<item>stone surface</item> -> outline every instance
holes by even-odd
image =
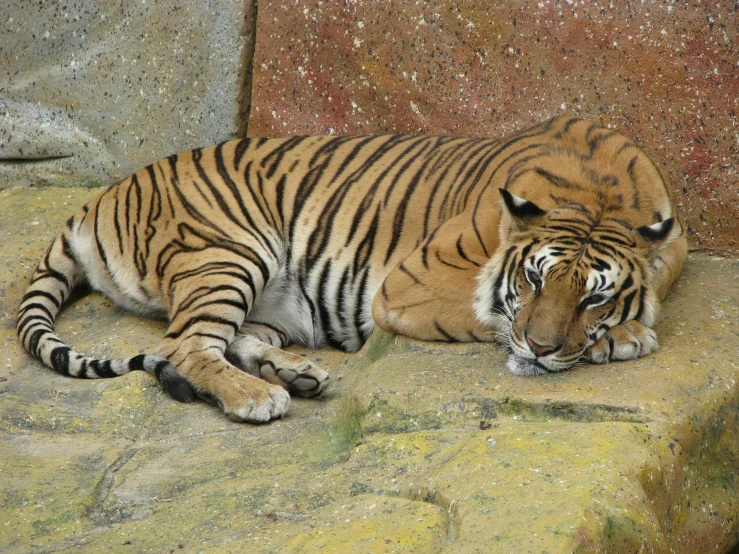
[[[214,0],[209,2],[116,2],[109,0],[71,0],[63,3],[4,0],[0,6],[0,187],[50,185],[105,186],[169,154],[231,138],[237,133],[244,112],[242,88],[252,57],[250,35],[253,1]]]
[[[729,2],[646,1],[636,2],[517,0],[512,2],[404,1],[387,2],[299,0],[292,2],[260,1],[249,134],[255,136],[314,134],[432,133],[496,137],[534,121],[569,112],[614,126],[640,142],[664,170],[671,181],[694,247],[739,254],[739,137],[737,123],[739,97],[738,4]]]
[[[321,400],[294,399],[287,417],[264,426],[235,424],[206,404],[181,405],[166,397],[148,374],[137,373],[111,380],[78,380],[62,377],[34,362],[22,350],[14,334],[15,311],[35,264],[63,222],[96,191],[78,188],[12,189],[0,192],[0,345],[0,552],[292,552],[675,552],[725,552],[739,540],[739,366],[735,360],[739,345],[739,261],[693,255],[668,300],[657,328],[662,348],[644,359],[601,366],[582,366],[561,374],[522,379],[506,372],[502,350],[490,344],[449,345],[421,343],[376,332],[361,352],[308,351],[306,355],[331,370],[333,385]],[[58,318],[59,334],[79,349],[98,356],[116,356],[151,350],[165,331],[163,323],[128,315],[97,294],[78,297]]]

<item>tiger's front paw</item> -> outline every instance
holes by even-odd
[[[227,392],[223,391],[213,398],[221,409],[230,419],[239,422],[264,423],[281,417],[287,412],[290,402],[290,396],[283,388],[270,384],[246,374],[234,371],[231,375],[230,386]]]
[[[282,362],[278,367],[273,360],[265,360],[260,367],[260,375],[264,380],[281,386],[286,389],[292,394],[308,398],[316,396],[321,393],[328,382],[329,374],[324,370],[317,367],[310,362],[298,356],[294,356],[303,361],[289,365]]]
[[[587,360],[594,363],[603,364],[610,361],[635,359],[653,353],[659,346],[656,334],[653,330],[634,320],[631,320],[612,328],[588,349],[585,354]]]
[[[240,335],[229,346],[226,353],[227,359],[239,369],[275,385],[279,385],[291,394],[308,398],[319,395],[328,383],[329,375],[326,371],[316,366],[308,360],[300,356],[265,343],[252,336]]]

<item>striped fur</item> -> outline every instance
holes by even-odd
[[[576,119],[560,117],[501,140],[397,136],[243,139],[171,156],[112,186],[74,215],[47,251],[20,306],[17,328],[21,342],[32,355],[64,375],[89,378],[117,376],[136,369],[152,372],[174,398],[188,402],[198,396],[217,403],[229,417],[241,421],[267,421],[286,413],[290,393],[314,397],[326,386],[328,373],[280,347],[293,342],[357,351],[376,325],[420,339],[456,341],[491,340],[497,330],[510,350],[509,368],[523,375],[562,370],[582,360],[601,362],[643,355],[657,347],[651,328],[659,302],[679,272],[686,254],[685,241],[667,184],[647,156],[623,135]],[[171,324],[155,354],[117,360],[96,360],[70,350],[54,332],[54,318],[74,287],[85,281],[121,305],[143,314],[166,314]]]

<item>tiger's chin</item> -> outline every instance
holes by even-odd
[[[551,371],[535,360],[533,360],[522,358],[514,354],[509,354],[507,361],[507,368],[515,375],[529,377],[543,375]]]
[[[515,354],[509,353],[507,360],[507,367],[514,375],[528,377],[543,375],[549,373],[555,373],[569,369],[569,367],[558,367],[550,368],[536,360],[523,358]]]

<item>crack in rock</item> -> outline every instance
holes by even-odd
[[[139,450],[139,448],[129,447],[105,470],[101,479],[96,485],[92,495],[93,503],[87,515],[90,520],[100,526],[106,526],[110,524],[110,519],[106,515],[104,504],[113,488],[115,473],[129,461]]]
[[[641,410],[636,407],[607,405],[609,404],[558,401],[532,402],[506,397],[499,400],[488,398],[476,399],[482,416],[487,419],[495,419],[499,414],[510,416],[527,416],[538,419],[545,418],[552,418],[582,422],[599,422],[622,421],[636,423],[645,423],[649,421],[644,415],[640,415]]]
[[[400,496],[412,501],[427,503],[442,509],[445,513],[447,518],[447,525],[445,546],[453,544],[458,536],[459,526],[457,508],[454,500],[449,500],[435,490],[423,488],[419,488],[408,491],[408,493]]]

